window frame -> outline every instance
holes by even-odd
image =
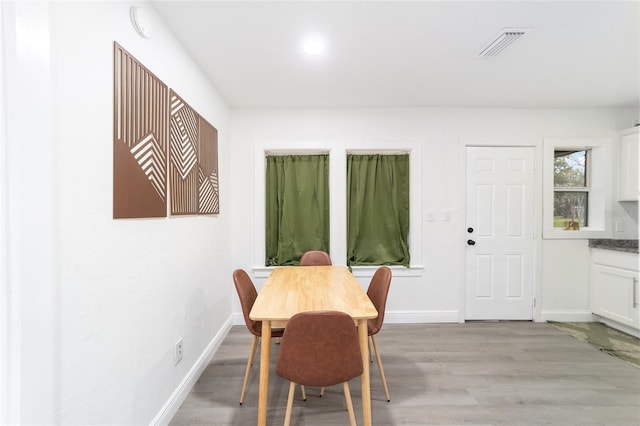
[[[411,263],[411,247],[410,243],[411,227],[410,214],[411,216],[411,199],[410,195],[411,183],[411,155],[410,151],[391,151],[387,150],[369,151],[359,151],[353,150],[351,151],[347,151],[345,156],[348,160],[348,155],[355,156],[366,156],[370,155],[385,156],[406,156],[409,169],[408,180],[409,190],[407,193],[407,202],[409,206],[408,212],[409,216],[407,239],[407,246],[409,261],[409,267]],[[351,183],[349,180],[349,174],[345,180],[345,184],[348,188]],[[349,231],[347,228],[346,243],[348,247],[349,244]],[[372,265],[358,264],[356,265],[350,265],[350,267],[370,266]],[[346,214],[348,214],[350,207],[349,202],[346,205]],[[405,266],[395,263],[397,264],[387,264],[387,266]],[[347,248],[347,258],[349,254]],[[349,220],[347,217],[347,223]]]
[[[612,152],[613,140],[609,138],[545,138],[543,144],[543,239],[574,239],[611,238],[611,207],[612,185]],[[588,225],[577,230],[566,230],[560,227],[554,227],[554,196],[556,192],[554,177],[554,164],[555,152],[561,150],[588,151],[587,168],[588,208]],[[582,189],[578,188],[561,187],[565,191]]]
[[[564,150],[561,148],[554,150],[554,189],[553,187],[554,195],[554,214],[555,212],[555,195],[558,193],[585,193],[587,198],[586,215],[585,219],[586,225],[580,227],[588,227],[590,214],[589,207],[589,194],[591,190],[592,179],[591,175],[592,149],[581,149],[573,151],[572,153],[581,152],[585,152],[585,167],[584,186],[555,186],[555,153]],[[555,221],[555,213],[554,215],[554,223]],[[555,229],[560,228],[554,226]]]
[[[409,154],[410,172],[410,200],[419,200],[422,196],[422,145],[420,141],[349,142],[341,141],[307,141],[293,140],[280,142],[256,140],[254,151],[254,204],[253,209],[258,213],[254,215],[253,266],[252,270],[256,278],[267,278],[274,268],[265,266],[265,175],[266,163],[263,159],[267,153],[295,154],[299,155],[322,154],[329,154],[330,206],[330,251],[333,264],[346,266],[346,154],[368,152],[401,152]],[[422,203],[413,202],[410,208],[409,248],[411,256],[409,267],[399,266],[391,266],[394,276],[421,276],[423,272],[423,244]],[[372,277],[378,266],[353,266],[352,271],[355,277]]]
[[[326,205],[320,203],[319,208],[326,209],[327,215],[321,215],[325,222],[326,228],[322,228],[327,233],[317,237],[322,240],[321,245],[312,246],[307,246],[307,250],[316,249],[330,251],[330,214],[330,189],[329,178],[330,162],[329,153],[297,153],[265,152],[265,209],[264,213],[266,222],[268,219],[266,182],[270,179],[267,179],[266,173],[269,169],[269,159],[277,157],[283,159],[288,158],[290,162],[288,164],[293,167],[293,162],[299,165],[302,163],[308,166],[310,159],[302,160],[302,158],[309,157],[315,157],[326,156],[326,165],[324,162],[324,171],[327,173],[321,173],[326,187],[319,187],[314,184],[313,187],[314,191],[321,189],[326,190]],[[287,233],[279,228],[276,233],[278,241],[272,243],[277,246],[276,251],[279,252],[281,248],[286,252],[287,250],[281,247],[279,242],[282,235]],[[286,262],[268,266],[286,266],[297,265],[295,257]],[[265,266],[268,260],[267,255],[267,227],[265,221]],[[293,216],[294,222],[301,218],[299,210],[296,210]],[[289,177],[284,179],[290,184],[294,181],[297,185],[296,179]],[[283,196],[288,192],[284,188],[289,187],[286,183],[281,189],[284,191],[279,195]],[[282,212],[282,206],[280,203],[274,210],[281,214]],[[306,239],[302,237],[296,232],[300,242]],[[278,222],[283,218],[278,216],[273,218]],[[298,209],[304,204],[295,203]],[[295,173],[300,173],[303,171],[297,168]],[[278,172],[282,173],[282,170],[274,166]],[[285,209],[288,213],[292,213],[292,209]],[[289,192],[287,193],[295,198],[296,196]],[[307,234],[306,238],[310,238]],[[276,198],[280,198],[278,195]]]
[[[370,143],[366,142],[349,144],[343,149],[338,150],[342,162],[336,167],[341,167],[342,179],[339,184],[342,189],[342,210],[340,214],[344,222],[344,226],[341,230],[345,246],[342,249],[343,257],[340,264],[346,264],[346,226],[347,210],[346,197],[347,177],[346,173],[347,165],[346,154],[408,154],[410,171],[409,182],[409,197],[410,203],[408,240],[410,257],[410,264],[408,268],[397,264],[389,266],[395,276],[399,277],[408,276],[414,277],[422,276],[424,270],[423,261],[423,203],[410,201],[423,199],[422,182],[422,169],[423,165],[422,148],[422,143],[418,141],[385,141],[383,148],[381,143]],[[356,265],[351,267],[352,272],[355,277],[371,278],[379,266]]]

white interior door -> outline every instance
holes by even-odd
[[[534,212],[534,163],[535,149],[531,147],[466,147],[466,214],[467,222],[465,316],[466,320],[531,320],[533,316],[533,278],[534,228],[533,224]]]

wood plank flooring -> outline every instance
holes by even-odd
[[[391,402],[386,402],[376,362],[371,365],[372,411],[374,425],[607,425],[640,426],[640,369],[600,351],[545,323],[519,322],[474,322],[462,324],[386,324],[377,336],[391,396]],[[254,425],[257,419],[258,361],[254,363],[244,405],[238,403],[251,337],[244,326],[234,326],[172,421],[170,425]],[[293,408],[291,425],[344,425],[349,423],[341,388],[337,386],[327,389],[323,398],[318,397],[318,389],[308,389],[306,403],[298,393]],[[271,371],[270,382],[268,425],[283,424],[288,383]],[[350,382],[358,424],[362,424],[359,379]],[[273,344],[272,365],[277,358],[278,346]]]

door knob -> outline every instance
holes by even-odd
[[[476,244],[474,240],[468,240],[467,243],[468,245],[472,246]]]
[[[472,227],[468,227],[470,228],[467,228],[467,232],[469,233],[473,233],[474,229]]]

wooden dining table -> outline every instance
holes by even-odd
[[[257,425],[262,426],[266,425],[267,415],[271,336],[273,322],[280,326],[298,312],[322,310],[333,310],[347,313],[357,322],[359,343],[361,348],[363,371],[361,378],[363,423],[367,426],[372,425],[370,387],[367,319],[376,318],[378,314],[374,306],[361,286],[345,266],[293,266],[274,269],[261,289],[249,315],[252,320],[262,321],[258,414]]]

